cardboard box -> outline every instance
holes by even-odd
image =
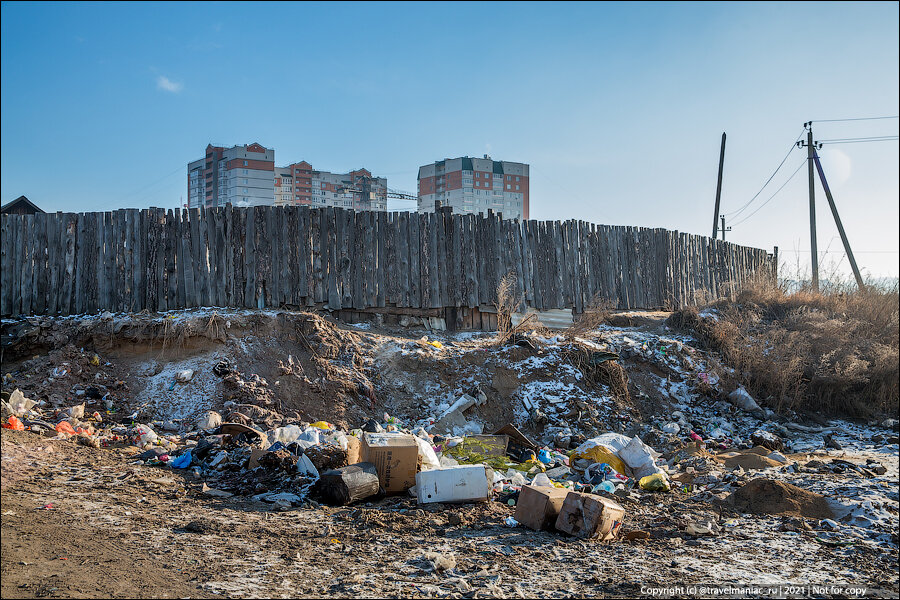
[[[596,495],[573,492],[568,493],[561,508],[555,524],[556,530],[584,539],[592,539],[609,540],[615,538],[624,519],[624,508],[612,500]]]
[[[419,472],[415,477],[418,502],[422,504],[441,502],[457,502],[488,501],[491,487],[489,484],[485,465],[476,465],[462,465],[440,469],[435,469]]]
[[[371,463],[375,466],[381,485],[387,493],[403,493],[415,484],[419,456],[417,443],[412,435],[395,432],[384,433],[365,433],[362,442],[362,461]]]
[[[551,487],[524,485],[521,489],[516,507],[515,519],[524,525],[536,531],[553,529],[562,506],[570,490]]]

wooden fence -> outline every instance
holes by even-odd
[[[756,271],[773,272],[772,258],[764,251],[663,229],[596,225],[581,221],[506,221],[493,214],[485,216],[452,214],[447,208],[431,214],[399,212],[357,212],[337,208],[277,207],[228,207],[213,209],[124,209],[111,212],[2,215],[0,314],[5,316],[21,314],[81,314],[102,311],[160,311],[202,306],[237,307],[323,306],[330,309],[361,310],[378,307],[421,309],[494,305],[498,282],[507,272],[514,272],[526,304],[538,309],[571,309],[580,314],[598,293],[619,308],[678,308],[689,304],[701,293],[708,297],[722,296]]]

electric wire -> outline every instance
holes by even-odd
[[[853,118],[837,119],[831,119],[815,120],[810,122],[822,123],[820,122],[838,122],[859,121],[874,120],[895,119],[900,118],[900,115],[896,116],[890,116],[868,117]]]
[[[804,159],[802,163],[799,164],[797,168],[785,182],[764,202],[751,213],[736,223],[731,224],[732,227],[739,225],[749,219],[770,202],[796,175],[806,164],[808,159]]]
[[[734,211],[727,213],[720,213],[720,216],[736,216],[748,208],[769,184],[785,163],[792,151],[796,148],[796,144],[802,137],[805,132],[805,128],[804,130],[791,145],[790,149],[776,169],[759,190],[750,200],[741,207]]]
[[[818,143],[823,144],[832,144],[855,143],[886,141],[892,141],[900,139],[900,136],[894,135],[889,136],[876,136],[860,138],[841,138],[817,140]]]

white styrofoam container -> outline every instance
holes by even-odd
[[[463,465],[447,468],[422,471],[416,474],[416,490],[419,503],[488,501],[490,492],[485,465]]]

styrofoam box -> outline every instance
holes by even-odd
[[[448,468],[422,471],[416,474],[416,491],[419,503],[485,501],[489,499],[490,488],[488,484],[485,465],[462,465]]]

